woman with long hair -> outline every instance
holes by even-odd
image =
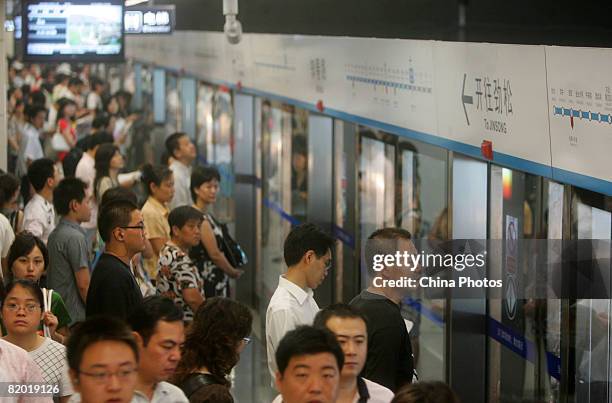
[[[56,126],[57,124],[57,130],[63,137],[70,149],[72,149],[76,144],[77,139],[75,125],[75,120],[77,105],[75,101],[65,98],[61,98],[58,102],[58,108]],[[64,158],[68,153],[68,151],[62,151],[58,152],[58,160],[62,162]]]
[[[181,359],[176,370],[173,383],[181,387],[191,402],[204,403],[233,403],[233,398],[230,392],[231,383],[227,378],[231,370],[239,361],[241,352],[250,341],[250,335],[252,323],[252,314],[246,306],[239,302],[228,298],[214,297],[207,300],[197,311],[187,334]]]
[[[243,271],[233,267],[226,257],[221,248],[223,240],[223,232],[219,223],[209,210],[211,205],[215,203],[219,189],[220,175],[215,167],[194,167],[191,178],[190,189],[194,203],[193,206],[202,212],[204,219],[201,226],[201,244],[191,249],[190,256],[196,265],[205,284],[205,297],[221,296],[229,297],[229,277],[238,278],[242,275]]]
[[[118,176],[120,171],[124,166],[124,160],[118,149],[114,144],[108,143],[99,146],[95,156],[95,167],[96,175],[94,181],[94,195],[99,206],[104,193],[109,189],[119,186]]]
[[[50,313],[44,311],[45,306],[43,293],[36,283],[28,280],[15,280],[6,286],[6,294],[2,304],[1,312],[3,321],[7,329],[7,334],[3,339],[27,351],[35,363],[40,367],[45,384],[51,385],[58,391],[53,395],[61,402],[67,402],[73,391],[69,378],[65,347],[61,344],[39,334],[38,329],[41,322]],[[57,320],[53,323],[49,323],[50,327],[57,325]]]
[[[16,235],[15,239],[10,248],[7,260],[7,266],[8,272],[5,278],[8,282],[15,280],[28,280],[39,284],[43,273],[47,270],[49,262],[48,251],[43,241],[39,238],[27,232],[23,232]],[[57,325],[54,331],[50,334],[51,338],[63,344],[69,333],[68,327],[71,322],[71,318],[62,297],[57,291],[47,290],[43,289],[45,293],[52,292],[49,318],[44,320],[51,322],[55,321]]]
[[[172,199],[174,195],[174,185],[173,172],[167,166],[146,164],[142,170],[142,182],[145,188],[148,198],[142,208],[142,213],[147,236],[153,248],[154,256],[150,259],[145,260],[145,268],[152,279],[156,278],[157,274],[157,262],[160,251],[168,240],[170,240],[170,227],[168,221],[169,210],[168,204]]]

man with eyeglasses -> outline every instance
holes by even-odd
[[[143,217],[136,204],[128,200],[114,200],[100,206],[98,220],[98,228],[102,239],[105,243],[105,251],[101,256],[93,271],[87,299],[86,313],[88,318],[92,316],[104,314],[120,318],[125,320],[132,309],[142,302],[142,294],[130,266],[130,261],[135,254],[143,251],[145,247],[145,239]]]
[[[271,377],[275,377],[277,370],[275,353],[281,340],[286,333],[300,325],[311,325],[319,308],[315,300],[313,291],[323,282],[331,266],[331,251],[334,246],[334,239],[314,224],[303,224],[293,228],[287,237],[284,244],[284,259],[288,267],[287,272],[279,277],[279,283],[269,303],[266,314],[266,337],[268,364]]]
[[[132,401],[138,378],[138,347],[133,335],[128,327],[121,321],[115,318],[103,316],[89,319],[77,325],[68,341],[67,350],[67,355],[70,377],[74,388],[78,393],[70,398],[69,403],[94,403],[103,402],[126,403]]]
[[[188,403],[188,399],[181,389],[167,381],[174,373],[181,357],[181,349],[185,339],[185,333],[182,310],[169,299],[161,296],[152,296],[144,299],[143,303],[132,312],[128,318],[128,322],[132,329],[138,345],[140,356],[140,360],[136,390],[132,402],[153,403],[162,403],[166,402],[179,403]]]

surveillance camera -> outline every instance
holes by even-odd
[[[238,0],[223,0],[223,13],[225,16],[224,32],[225,32],[227,39],[230,44],[236,44],[240,42],[242,33],[242,29],[241,24],[236,17],[238,13]]]
[[[240,22],[236,19],[235,15],[226,15],[226,21],[224,27],[224,31],[227,39],[230,44],[237,44],[240,42],[242,33],[242,27]]]

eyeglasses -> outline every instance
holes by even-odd
[[[139,224],[141,225],[131,226],[121,226],[118,228],[127,229],[137,229],[143,231],[144,231],[145,227],[144,224]]]
[[[108,371],[96,372],[87,372],[79,370],[78,373],[92,378],[96,383],[101,384],[106,384],[110,381],[112,376],[115,376],[121,381],[127,380],[131,376],[139,370],[136,368],[131,368],[129,369],[123,369],[113,372]]]
[[[243,340],[242,341],[246,344],[248,345],[251,342],[251,338],[249,337],[245,337],[241,339]]]
[[[36,312],[37,308],[41,308],[40,305],[34,304],[28,304],[24,306],[18,304],[12,303],[8,303],[4,305],[7,309],[9,311],[15,313],[19,311],[19,310],[23,308],[27,313],[31,313]]]

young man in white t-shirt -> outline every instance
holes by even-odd
[[[42,158],[33,162],[28,169],[28,178],[36,193],[24,208],[24,230],[29,232],[43,240],[46,244],[49,236],[55,227],[55,211],[53,205],[53,191],[59,182],[60,178],[59,170],[51,159],[46,158]]]

